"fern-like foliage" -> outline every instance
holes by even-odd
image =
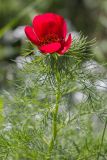
[[[30,44],[30,48],[26,50],[25,56],[21,62],[22,68],[18,74],[18,78],[15,84],[15,89],[13,93],[4,92],[5,102],[5,112],[4,117],[5,121],[1,127],[0,138],[0,156],[1,160],[49,160],[102,160],[107,158],[106,146],[107,146],[106,132],[107,106],[106,108],[107,98],[107,91],[105,86],[105,88],[98,83],[99,81],[105,84],[106,74],[106,68],[102,65],[98,64],[94,59],[94,56],[92,48],[94,40],[90,41],[81,34],[79,38],[74,38],[72,45],[68,52],[62,56],[59,56],[57,53],[50,55],[51,54],[45,55],[37,52],[32,44]],[[56,99],[55,95],[58,88],[57,87],[56,70],[57,72],[57,78],[59,79],[60,87],[59,111],[56,121],[57,125],[57,135],[56,140],[50,154],[49,152],[52,135],[52,125],[54,116]]]

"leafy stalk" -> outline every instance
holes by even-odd
[[[102,135],[101,142],[99,149],[98,156],[97,155],[97,160],[99,160],[101,152],[101,151],[103,144],[104,138],[107,126],[107,119],[106,119],[103,131]]]
[[[51,153],[53,149],[56,142],[58,128],[57,130],[57,118],[58,116],[59,102],[61,94],[60,96],[61,92],[60,94],[60,75],[58,69],[58,65],[57,64],[58,60],[57,62],[58,58],[56,54],[55,56],[56,62],[54,65],[55,73],[56,87],[55,93],[56,97],[56,103],[55,108],[53,113],[53,117],[52,130],[52,136],[49,147],[49,158],[51,155]]]

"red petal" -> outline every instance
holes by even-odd
[[[72,37],[70,33],[67,39],[64,44],[64,46],[62,50],[58,51],[59,54],[62,55],[66,52],[67,52],[70,47],[72,41]]]
[[[58,37],[65,38],[66,36],[67,30],[66,23],[63,17],[59,15],[51,13],[48,13],[40,15],[34,17],[33,22],[34,29],[39,38],[43,38],[46,35],[50,33],[54,33],[58,35],[60,36]]]
[[[25,29],[25,33],[29,40],[33,43],[37,45],[39,44],[39,41],[34,31],[33,32],[33,28],[29,26],[26,26]]]
[[[44,45],[38,49],[43,53],[52,53],[56,52],[61,48],[61,44],[57,42],[53,43],[45,45]]]

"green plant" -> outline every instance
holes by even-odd
[[[5,102],[5,107],[4,122],[1,128],[0,139],[0,158],[3,160],[5,159],[10,160],[58,160],[103,160],[107,158],[107,152],[106,145],[107,147],[106,134],[106,103],[107,99],[106,90],[98,91],[97,86],[95,84],[97,80],[103,81],[105,77],[105,68],[102,72],[102,66],[95,61],[91,46],[93,45],[94,41],[87,42],[89,41],[82,35],[78,38],[74,38],[71,47],[67,53],[62,56],[58,56],[57,54],[47,55],[37,54],[32,44],[28,50],[27,48],[25,55],[28,55],[33,52],[34,54],[29,56],[30,61],[27,60],[27,56],[24,57],[24,61],[22,63],[22,70],[19,71],[19,77],[15,83],[16,89],[12,93],[4,92]],[[76,93],[80,93],[83,95],[83,99],[81,101],[77,101],[74,97]],[[91,65],[95,66],[90,70]]]

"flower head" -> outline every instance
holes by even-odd
[[[63,54],[69,49],[72,41],[71,33],[66,40],[67,31],[67,28],[66,23],[63,17],[59,15],[51,13],[46,13],[34,17],[33,22],[33,26],[27,26],[25,27],[25,31],[26,35],[30,41],[38,47],[41,52],[45,54],[50,53],[50,54],[53,53],[57,52],[57,53],[62,55]]]

